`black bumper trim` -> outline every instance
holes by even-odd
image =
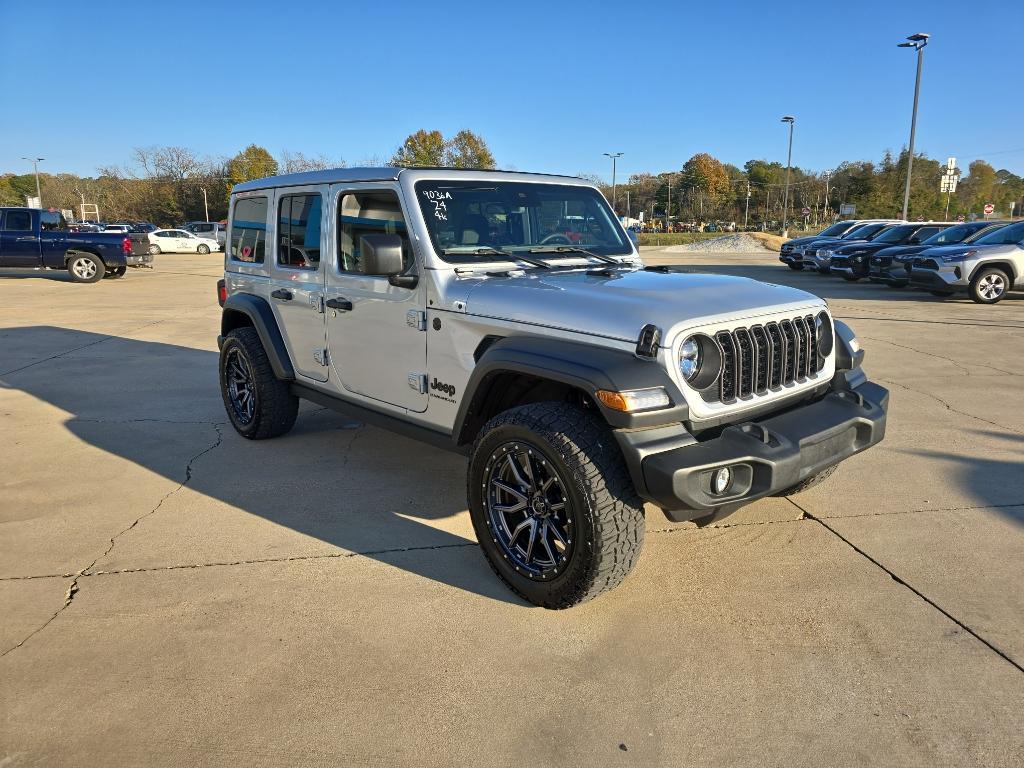
[[[888,391],[877,384],[866,382],[854,389],[832,391],[819,401],[758,422],[748,422],[727,427],[717,438],[645,456],[641,468],[647,498],[662,508],[670,520],[681,521],[714,513],[724,507],[737,507],[752,500],[792,487],[807,478],[881,441],[885,432]],[[723,465],[733,468],[733,488],[721,497],[710,492],[710,473]]]

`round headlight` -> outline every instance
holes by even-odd
[[[815,318],[816,343],[818,352],[821,357],[827,357],[832,351],[834,344],[834,334],[831,320],[827,313],[822,311]]]
[[[700,370],[701,359],[700,356],[700,343],[693,337],[689,337],[683,343],[680,348],[679,357],[679,363],[680,371],[686,381],[691,381],[696,377]]]

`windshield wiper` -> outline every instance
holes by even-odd
[[[529,253],[580,253],[598,260],[605,263],[619,265],[623,263],[618,260],[608,256],[596,253],[584,248],[576,246],[551,246],[539,248],[531,248]]]
[[[521,261],[539,268],[550,269],[552,265],[545,261],[524,256],[518,253],[513,253],[490,247],[482,247],[471,250],[464,250],[460,248],[449,248],[442,251],[442,255],[495,255],[503,257],[511,261]]]

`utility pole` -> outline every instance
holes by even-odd
[[[917,52],[917,63],[911,127],[909,144],[906,183],[902,214],[903,220],[907,220],[908,213],[915,139],[923,58],[923,49],[927,44],[930,35],[925,33],[918,33],[907,37],[908,42],[900,43],[897,47],[914,48]]]
[[[668,182],[668,200],[666,210],[666,232],[670,231],[669,230],[670,214],[671,200],[672,180],[670,175]]]
[[[630,190],[627,189],[626,196],[626,200],[627,204],[626,209],[626,213],[627,225],[630,218],[631,209],[630,211]]]
[[[829,190],[830,172],[826,171],[825,174],[825,185],[824,208],[824,214],[827,220],[829,217],[829,205],[828,200]]]
[[[621,157],[624,153],[622,152],[617,152],[615,153],[602,153],[606,156],[611,158],[613,166],[612,187],[613,185],[613,201],[612,199],[613,210],[617,213],[616,174],[616,164],[617,158]]]
[[[746,230],[748,226],[749,210],[749,204],[751,195],[749,178],[747,179],[746,186],[746,198],[745,202],[744,225],[744,229]]]
[[[789,144],[785,182],[785,186],[782,219],[782,237],[788,236],[787,227],[788,205],[788,195],[790,176],[793,134],[793,130],[795,121],[795,117],[786,115],[780,121],[789,124]]]
[[[208,202],[206,189],[204,187],[200,187],[203,194],[204,202],[205,221],[209,222]]]
[[[21,158],[27,161],[32,162],[34,170],[35,179],[37,191],[37,199],[39,207],[42,208],[41,190],[38,169],[38,163],[46,159],[42,157],[31,158],[29,157],[23,157]]]

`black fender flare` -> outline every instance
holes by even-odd
[[[523,374],[568,385],[580,390],[590,397],[600,411],[605,421],[614,429],[633,429],[683,422],[689,415],[684,397],[663,366],[656,361],[640,359],[631,352],[558,339],[526,336],[501,338],[490,344],[480,356],[470,376],[453,426],[453,436],[457,444],[469,443],[475,436],[473,426],[479,419],[479,413],[485,410],[491,384],[505,373]],[[608,408],[594,394],[599,390],[621,391],[663,387],[671,400],[669,407],[647,412],[630,414]]]
[[[229,331],[242,325],[250,325],[254,327],[266,352],[275,376],[281,381],[295,381],[295,373],[282,335],[272,310],[267,301],[255,295],[243,293],[236,293],[228,296],[223,306],[221,322],[221,335],[218,340],[218,346],[222,345],[223,339]],[[240,323],[236,321],[239,313],[248,318],[249,323]]]

